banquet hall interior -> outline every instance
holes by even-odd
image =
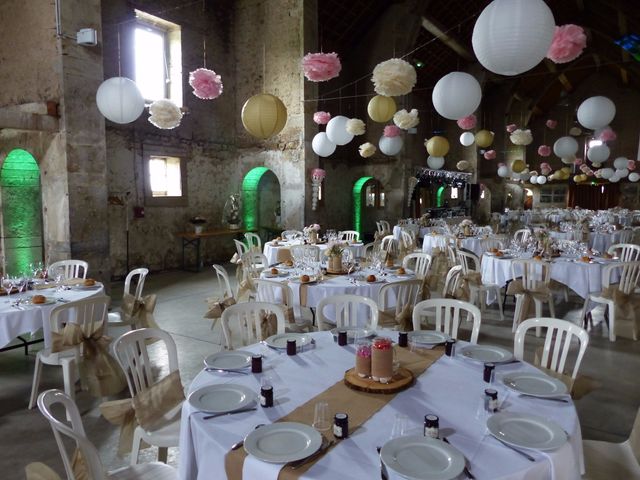
[[[0,17],[0,477],[8,480],[281,478],[344,479],[640,479],[640,388],[634,373],[640,370],[640,61],[640,8],[631,0],[1,0]]]

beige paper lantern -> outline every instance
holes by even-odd
[[[449,152],[450,146],[448,141],[445,137],[439,136],[434,136],[428,140],[425,144],[427,151],[431,156],[438,157],[444,157]]]
[[[374,121],[380,123],[385,123],[392,119],[397,109],[395,100],[391,97],[376,95],[369,102],[367,109],[369,117]]]
[[[287,120],[287,111],[285,106],[281,100],[275,96],[270,94],[262,93],[253,96],[246,101],[242,109],[241,117],[244,128],[252,135],[258,138],[265,139],[277,134],[284,128]]]
[[[511,170],[516,173],[520,173],[525,170],[526,166],[525,162],[519,159],[514,161],[512,165]]]
[[[484,148],[488,147],[492,144],[494,136],[493,132],[486,130],[481,130],[476,133],[475,138],[476,145],[480,148]]]

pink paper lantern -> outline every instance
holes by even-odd
[[[550,156],[551,152],[551,147],[547,145],[540,145],[538,148],[538,154],[543,157],[547,157]]]
[[[386,125],[384,129],[383,135],[390,138],[399,136],[401,132],[400,128],[394,125]]]
[[[617,137],[617,135],[610,127],[606,127],[599,133],[598,138],[600,141],[604,142],[608,142],[615,141]]]
[[[315,82],[321,82],[329,80],[338,76],[341,70],[341,63],[336,52],[332,53],[310,53],[304,56],[302,61],[302,65],[305,77],[309,80]]]
[[[517,125],[515,124],[510,124],[506,126],[506,130],[508,133],[512,133],[517,129]]]
[[[326,172],[324,169],[316,168],[312,170],[312,179],[322,181],[326,176]]]
[[[216,74],[213,70],[203,68],[199,68],[189,73],[189,83],[193,89],[193,94],[199,98],[209,100],[214,99],[221,95],[223,91],[223,86],[220,75]]]
[[[582,52],[586,46],[587,38],[582,27],[571,24],[560,26],[556,26],[552,42],[546,56],[555,63],[565,63],[570,62],[578,57]]]
[[[466,130],[470,130],[476,127],[477,123],[477,119],[475,115],[473,114],[470,115],[462,118],[458,120],[457,119],[457,124],[461,129]]]
[[[315,112],[313,116],[313,120],[316,124],[321,125],[326,125],[329,121],[331,118],[331,114],[327,112],[321,111],[317,111],[319,112]]]
[[[584,161],[582,158],[576,158],[573,163],[575,164],[573,165],[579,166],[583,165]]]
[[[493,160],[496,158],[497,154],[495,150],[488,150],[483,155],[486,160]]]
[[[558,123],[557,121],[552,119],[548,119],[545,123],[546,127],[552,130],[556,128]]]

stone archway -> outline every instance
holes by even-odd
[[[244,228],[248,230],[276,230],[282,226],[279,223],[278,214],[280,207],[281,192],[279,179],[271,169],[262,166],[253,168],[245,176],[242,183],[242,198],[243,220]]]

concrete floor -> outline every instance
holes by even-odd
[[[594,389],[576,402],[584,438],[622,442],[628,435],[640,402],[640,388],[636,381],[636,372],[640,370],[640,343],[619,337],[614,344],[602,335],[602,329],[597,325],[591,333],[591,340],[580,371]],[[34,346],[27,357],[19,350],[0,353],[0,477],[6,480],[24,479],[24,466],[33,461],[45,462],[65,477],[62,464],[51,429],[37,409],[27,410],[36,350],[40,347]],[[205,298],[216,294],[213,271],[207,270],[197,273],[174,271],[149,275],[145,288],[146,293],[157,293],[156,318],[160,326],[172,334],[178,349],[180,368],[183,384],[188,385],[201,368],[204,357],[221,349],[221,329],[210,330],[211,321],[203,318],[206,308]],[[88,437],[99,449],[102,461],[109,470],[128,464],[129,458],[119,458],[116,453],[119,431],[100,416],[97,407],[100,402],[80,392],[77,399]],[[507,304],[506,321],[499,322],[496,307],[487,309],[483,315],[479,343],[500,345],[513,349],[513,338],[511,324],[513,305],[511,301]],[[581,299],[573,295],[569,303],[557,302],[556,311],[561,318],[576,319],[582,304]],[[61,368],[45,366],[41,391],[48,388],[62,388]],[[155,460],[156,450],[151,448],[141,452],[141,461]],[[178,448],[169,450],[169,463],[177,466]],[[113,284],[112,298],[121,298],[122,284]],[[532,336],[527,348],[529,354],[535,347],[536,339]],[[598,312],[594,319],[602,319],[602,314]]]

